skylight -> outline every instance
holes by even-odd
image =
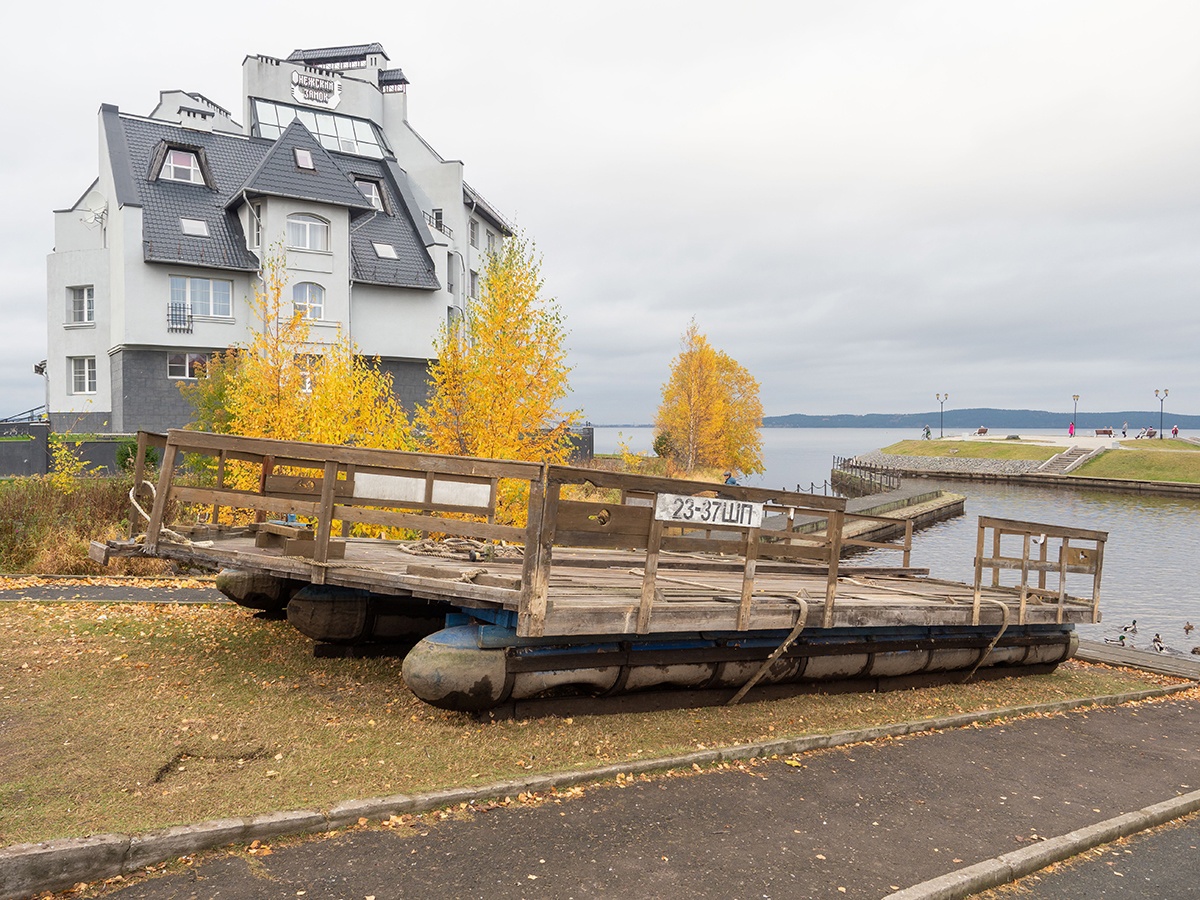
[[[315,166],[311,153],[308,149],[298,148],[294,148],[295,160],[298,168],[310,170],[315,170]]]
[[[180,222],[182,233],[186,235],[196,236],[209,237],[209,231],[207,223],[203,220],[181,217]]]
[[[256,136],[276,140],[297,117],[304,126],[326,149],[379,159],[383,158],[389,149],[382,135],[370,121],[339,114],[312,110],[255,98],[253,102],[254,119],[253,132]]]
[[[396,249],[393,245],[375,242],[373,242],[374,249],[378,257],[382,258],[397,259],[398,257]]]

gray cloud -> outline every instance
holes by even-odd
[[[681,333],[690,319],[760,379],[767,414],[929,410],[935,391],[950,391],[953,405],[1069,409],[1071,393],[1083,394],[1082,408],[1154,408],[1153,388],[1169,386],[1181,412],[1199,409],[1197,287],[1200,282],[1200,59],[1194,51],[1200,8],[1179,2],[851,3],[610,3],[599,9],[547,2],[463,4],[450,35],[442,12],[406,9],[402,30],[383,15],[379,31],[362,33],[369,16],[330,25],[327,6],[299,2],[286,17],[217,1],[213,21],[239,20],[241,28],[207,36],[203,53],[178,54],[175,29],[158,14],[112,19],[95,7],[79,5],[80,27],[66,34],[47,18],[10,63],[36,72],[16,111],[39,139],[5,147],[0,186],[16,214],[4,226],[2,303],[11,324],[0,336],[0,410],[39,403],[41,386],[29,366],[44,355],[44,258],[52,242],[49,209],[70,204],[95,174],[95,110],[102,101],[147,113],[161,88],[184,87],[237,108],[241,56],[330,43],[380,40],[409,77],[411,122],[446,156],[465,160],[468,180],[525,228],[544,254],[547,291],[558,299],[571,329],[574,400],[594,422],[650,421]],[[88,55],[85,46],[115,44],[125,52]],[[38,59],[50,45],[71,67]]]

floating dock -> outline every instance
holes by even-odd
[[[407,685],[425,701],[448,708],[482,710],[516,699],[576,692],[607,695],[663,687],[731,690],[765,684],[946,673],[962,679],[984,666],[1041,671],[1071,656],[1077,644],[1074,624],[1100,621],[1099,592],[1106,532],[981,518],[973,585],[943,580],[910,565],[912,522],[848,513],[844,499],[569,467],[175,431],[165,437],[139,434],[138,499],[149,511],[144,539],[93,544],[93,558],[144,554],[222,570],[221,589],[247,607],[286,609],[290,622],[319,642],[418,641],[403,665]],[[893,550],[897,566],[848,566],[841,556],[852,547]],[[864,522],[893,526],[903,538],[895,544],[854,538]],[[162,463],[155,486],[144,481],[146,449],[161,447]],[[404,531],[409,541],[348,536],[357,529]]]

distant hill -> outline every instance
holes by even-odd
[[[994,431],[1061,428],[1065,431],[1071,417],[1070,411],[1065,413],[1036,410],[1018,410],[987,408],[945,409],[944,430],[959,432],[985,426]],[[763,427],[905,428],[919,429],[927,424],[936,431],[939,427],[939,410],[928,412],[912,413],[849,415],[845,414],[816,416],[797,413],[788,415],[763,417]],[[1128,421],[1131,435],[1146,426],[1159,428],[1159,413],[1144,411],[1086,412],[1080,411],[1076,425],[1081,432],[1104,427],[1119,428]],[[1200,430],[1200,416],[1178,415],[1167,412],[1162,422],[1167,432],[1174,424],[1186,431]]]

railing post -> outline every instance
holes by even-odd
[[[333,511],[338,469],[338,462],[334,460],[325,460],[324,470],[314,550],[314,562],[322,564],[328,562],[329,544],[332,531]],[[313,584],[324,584],[326,579],[326,568],[323,564],[312,567]]]
[[[147,449],[147,433],[139,430],[137,441],[137,454],[135,460],[133,479],[132,497],[137,499],[145,474],[145,460]],[[133,500],[131,500],[130,511],[129,532],[128,537],[133,538],[137,533],[139,521],[139,514]]]
[[[155,502],[146,533],[146,549],[151,554],[155,554],[169,496],[175,461],[177,453],[177,446],[169,441],[164,449],[162,465],[156,490]]]

